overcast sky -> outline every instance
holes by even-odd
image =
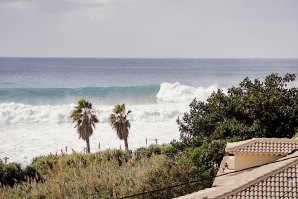
[[[0,56],[61,57],[164,57],[187,58],[247,58],[298,58],[298,0],[153,0],[0,0]]]

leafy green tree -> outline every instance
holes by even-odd
[[[177,122],[179,126],[180,134],[184,144],[188,146],[199,146],[203,144],[204,140],[225,140],[236,141],[248,139],[255,137],[275,137],[280,138],[284,137],[291,138],[297,132],[298,122],[298,88],[294,87],[288,87],[288,83],[295,81],[295,74],[286,74],[283,78],[277,74],[271,74],[262,81],[256,78],[253,82],[249,78],[245,78],[237,87],[230,87],[226,95],[221,89],[214,93],[208,98],[206,102],[198,101],[195,98],[190,105],[190,111],[184,114],[182,118],[178,118]]]
[[[109,117],[109,122],[112,127],[116,132],[118,137],[120,140],[124,140],[125,145],[125,149],[128,150],[128,138],[130,126],[130,123],[127,117],[131,112],[130,110],[126,112],[126,109],[125,104],[117,104],[112,111],[113,112]]]
[[[177,161],[181,164],[192,164],[193,166],[190,171],[190,178],[195,180],[202,179],[199,183],[201,189],[212,186],[213,181],[213,177],[215,177],[217,173],[220,163],[224,155],[225,141],[214,140],[209,142],[204,142],[201,146],[197,147],[188,147],[184,149],[181,155]]]
[[[90,153],[90,145],[89,138],[93,133],[94,127],[95,129],[95,124],[99,122],[99,121],[95,113],[95,111],[92,107],[92,103],[82,98],[77,103],[77,105],[71,113],[71,117],[74,123],[76,123],[75,127],[77,130],[78,135],[79,133],[79,138],[81,138],[86,141],[87,147],[87,152]]]

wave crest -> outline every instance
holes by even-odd
[[[210,96],[212,92],[216,91],[219,87],[216,85],[212,85],[208,87],[195,87],[184,85],[178,82],[174,83],[162,83],[160,87],[160,89],[157,95],[156,96],[157,101],[162,102],[183,103],[187,103],[191,102],[195,97],[199,100],[204,101]]]

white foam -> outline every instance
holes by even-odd
[[[74,107],[74,105],[73,104],[67,105],[59,105],[55,106],[45,105],[40,106],[28,105],[17,103],[12,103],[14,102],[10,103],[1,103],[0,106],[0,123],[5,124],[28,123],[69,123],[70,119],[69,115],[72,107]]]
[[[218,89],[218,85],[212,85],[208,87],[195,87],[184,85],[178,82],[174,83],[162,83],[159,91],[156,97],[158,101],[169,102],[177,103],[178,102],[187,103],[191,102],[195,97],[199,100],[206,100],[210,94]]]
[[[16,161],[25,164],[30,163],[31,159],[36,156],[50,153],[54,153],[67,146],[81,152],[86,143],[82,140],[79,140],[73,125],[71,122],[70,113],[75,104],[59,105],[29,105],[11,102],[13,103],[0,103],[0,136],[2,137],[0,141],[0,158],[9,157],[9,161]],[[159,143],[168,142],[174,139],[179,139],[178,125],[176,123],[176,119],[189,109],[188,105],[195,97],[200,100],[205,100],[213,91],[217,90],[217,86],[213,85],[205,88],[201,87],[197,88],[183,85],[179,83],[163,83],[157,95],[158,103],[140,105],[132,104],[127,104],[127,106],[132,112],[129,118],[132,125],[129,137],[129,145],[133,150],[137,147],[144,146],[146,138],[159,139]],[[100,122],[91,138],[91,143],[92,151],[97,151],[99,141],[101,144],[101,149],[112,148],[119,148],[120,144],[124,149],[123,142],[118,139],[115,133],[108,124],[108,118],[114,105],[105,105],[93,104],[97,112]]]
[[[73,104],[68,105],[50,106],[39,106],[28,105],[16,103],[2,103],[0,106],[0,124],[7,124],[11,125],[16,124],[22,124],[43,123],[52,124],[71,123],[70,113],[75,105]],[[145,122],[162,122],[170,120],[177,117],[180,114],[184,112],[187,107],[187,104],[168,104],[164,103],[164,104],[133,105],[128,105],[128,108],[133,111],[130,115],[130,120],[134,122],[136,121]],[[112,105],[108,105],[102,106],[94,105],[97,112],[98,117],[101,123],[107,123],[110,114],[113,107]]]

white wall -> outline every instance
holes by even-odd
[[[246,154],[235,154],[234,157],[234,168],[235,170],[239,170],[251,167],[260,165],[274,161],[281,157],[282,156],[274,155],[268,155]]]

